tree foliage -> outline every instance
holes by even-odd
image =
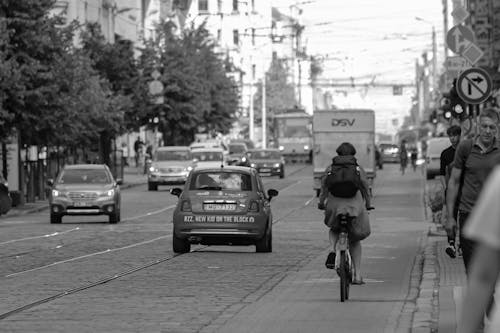
[[[238,95],[233,80],[228,77],[225,64],[215,52],[215,45],[204,26],[185,30],[181,36],[177,36],[174,32],[175,27],[170,22],[163,22],[158,27],[157,39],[147,42],[138,66],[144,75],[143,81],[151,80],[150,76],[152,71],[156,69],[163,74],[160,79],[164,85],[164,96],[165,104],[161,106],[149,106],[141,122],[145,122],[144,117],[150,118],[162,114],[161,130],[166,144],[188,144],[194,139],[194,135],[201,126],[208,131],[227,133],[231,127],[233,122],[238,103]]]
[[[291,109],[297,107],[297,104],[294,85],[290,81],[290,72],[284,60],[280,59],[273,59],[266,74],[266,98],[265,102],[266,108],[266,115],[268,131],[272,133],[273,127],[272,121],[275,114],[283,113],[287,109]],[[255,123],[262,124],[262,84],[259,84],[254,97],[254,111]]]

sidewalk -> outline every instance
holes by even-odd
[[[123,183],[121,186],[121,190],[148,183],[147,182],[147,176],[143,174],[142,168],[139,168],[140,170],[134,167],[124,167],[124,174]],[[5,217],[10,217],[22,215],[42,211],[48,208],[48,200],[39,200],[35,202],[26,203],[23,205],[11,208],[7,214],[3,215],[0,218]]]

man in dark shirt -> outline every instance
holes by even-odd
[[[448,180],[451,170],[451,165],[454,159],[456,148],[459,142],[460,142],[461,130],[460,126],[454,125],[447,128],[447,134],[450,140],[451,146],[447,148],[441,153],[440,160],[440,175],[444,177],[447,185]]]
[[[463,140],[457,147],[452,169],[449,180],[446,198],[447,210],[448,210],[446,227],[448,232],[457,227],[457,220],[460,232],[460,244],[463,254],[463,259],[467,275],[469,271],[469,265],[475,246],[475,242],[464,236],[462,231],[467,222],[469,215],[473,208],[485,182],[491,171],[500,161],[500,142],[498,138],[498,132],[499,116],[495,109],[484,109],[479,116],[479,135],[475,138],[468,140]],[[457,198],[459,202],[458,209],[458,218],[454,214],[454,204]],[[458,196],[460,187],[462,193]]]
[[[447,186],[454,160],[455,156],[456,147],[460,141],[461,131],[461,127],[456,125],[452,125],[447,130],[447,134],[450,140],[451,146],[447,148],[441,153],[440,160],[440,174],[444,180],[445,196],[444,215],[448,211],[446,205],[446,198]],[[453,258],[455,257],[455,248],[456,228],[447,233],[449,246],[446,249],[446,253]],[[458,193],[453,210],[453,212],[455,219],[457,218],[459,201],[460,193]]]

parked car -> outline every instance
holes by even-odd
[[[187,146],[164,146],[157,149],[154,155],[152,163],[148,171],[148,190],[152,191],[156,191],[159,185],[184,184],[190,171],[193,169],[193,160],[190,148]]]
[[[380,143],[379,147],[381,154],[382,159],[382,163],[398,163],[400,162],[399,149],[398,145],[390,143]]]
[[[171,193],[179,198],[173,214],[173,251],[177,253],[189,252],[191,244],[218,245],[256,245],[256,252],[272,252],[272,215],[270,202],[272,198],[278,195],[278,190],[270,189],[266,192],[260,177],[255,169],[246,167],[229,166],[221,168],[202,168],[193,170],[188,178],[184,189],[178,188],[171,189]]]
[[[284,164],[285,166],[285,161],[279,149],[254,149],[249,151],[249,155],[251,162],[251,167],[255,168],[259,173],[260,175],[267,176],[279,176],[279,178],[284,178],[285,173]]]
[[[222,165],[227,165],[226,159],[224,153],[224,151],[220,148],[201,148],[199,149],[193,149],[191,152],[195,167],[219,167]]]
[[[431,179],[440,174],[440,157],[443,150],[447,148],[451,145],[449,138],[445,137],[434,137],[436,138],[431,138],[427,141],[426,168],[426,178]]]
[[[0,174],[0,215],[5,214],[9,211],[12,205],[12,202],[9,191],[8,184],[7,180],[4,178],[2,174]]]
[[[246,144],[242,143],[230,143],[228,146],[228,154],[226,158],[228,162],[229,165],[244,166],[250,166],[248,151]]]
[[[114,179],[110,170],[105,164],[76,164],[74,165],[66,165],[55,180],[49,179],[46,183],[52,188],[49,195],[50,217],[50,223],[61,223],[63,215],[109,215],[109,223],[116,223],[120,221],[121,199],[120,186],[122,183],[122,179]]]

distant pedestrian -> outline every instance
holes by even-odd
[[[135,161],[135,166],[138,167],[140,166],[141,160],[142,151],[144,143],[141,140],[139,135],[134,143]]]
[[[403,176],[405,174],[405,170],[407,166],[408,158],[408,153],[406,145],[406,140],[402,140],[400,148],[399,156],[400,158],[400,162],[401,172]]]
[[[414,172],[416,171],[417,164],[418,152],[417,148],[416,147],[412,147],[410,151],[410,158],[412,167]]]
[[[148,143],[150,142],[146,142],[146,148],[144,158],[144,169],[143,173],[146,174],[151,164],[153,156],[153,148],[151,144]]]
[[[500,307],[493,308],[492,302],[495,288],[500,276],[500,206],[497,201],[500,196],[500,167],[496,167],[489,178],[470,216],[470,220],[464,231],[467,237],[477,242],[477,249],[472,258],[467,288],[458,325],[457,333],[475,333],[484,326],[484,314],[489,312],[491,321],[486,333],[500,333]]]
[[[129,154],[128,149],[127,143],[125,142],[123,142],[121,146],[122,150],[122,165],[125,166],[129,166],[128,161]]]

